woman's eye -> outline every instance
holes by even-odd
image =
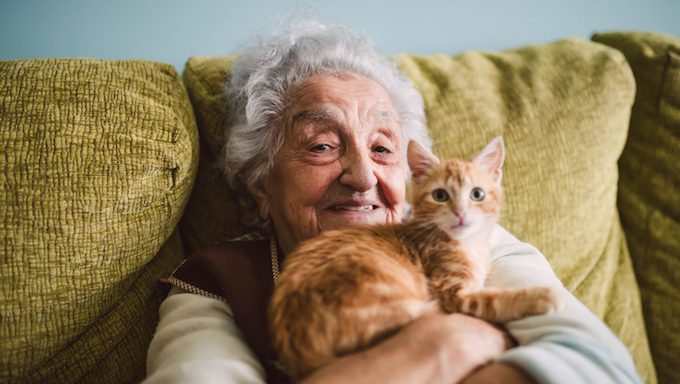
[[[438,188],[433,191],[432,194],[433,199],[438,202],[444,202],[448,200],[449,196],[446,190],[442,188]]]
[[[328,144],[319,144],[314,146],[310,149],[314,152],[326,152],[332,149],[332,147]]]
[[[385,147],[383,146],[377,146],[373,148],[374,151],[380,153],[390,153],[391,151]]]
[[[484,200],[485,196],[485,194],[484,190],[478,187],[476,187],[471,190],[470,196],[471,200],[479,202]]]

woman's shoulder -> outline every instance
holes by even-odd
[[[233,238],[227,240],[217,241],[213,243],[199,248],[191,252],[181,264],[174,270],[173,275],[182,270],[205,269],[209,270],[218,265],[229,263],[244,257],[249,259],[257,257],[259,255],[268,255],[265,251],[269,249],[270,239],[268,236],[260,232],[251,232],[246,234]]]
[[[254,231],[232,238],[215,242],[213,243],[199,248],[191,253],[187,258],[187,260],[198,258],[205,258],[205,257],[216,253],[221,254],[228,254],[231,249],[240,249],[244,247],[255,245],[260,243],[269,242],[270,236],[260,231]]]
[[[271,277],[270,246],[270,239],[260,233],[253,232],[227,241],[215,243],[197,250],[185,259],[165,281],[186,291],[210,297],[223,299],[228,298],[231,285],[252,279],[264,280]]]
[[[541,251],[529,243],[521,241],[504,228],[498,224],[492,233],[491,246],[491,269],[486,282],[499,287],[513,287],[539,285],[562,286],[555,274],[546,258]]]
[[[503,227],[497,224],[493,229],[490,241],[491,243],[492,257],[492,261],[494,261],[500,257],[514,254],[541,253],[532,245],[520,240]]]

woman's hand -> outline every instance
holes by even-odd
[[[439,339],[440,361],[439,367],[442,369],[438,376],[442,378],[442,382],[454,383],[459,381],[478,369],[487,364],[506,350],[516,345],[507,332],[480,319],[461,314],[438,314],[430,318],[425,318],[413,324],[413,331],[421,335],[433,334],[424,337],[434,337]]]
[[[469,376],[465,378],[462,384],[493,384],[497,383],[508,384],[536,384],[535,380],[527,374],[520,368],[512,365],[500,363],[493,363],[495,364],[488,365],[474,372]]]
[[[367,350],[341,358],[334,363],[321,369],[306,379],[303,383],[317,383],[352,382],[353,384],[382,382],[397,383],[454,383],[459,381],[486,364],[513,345],[507,333],[482,320],[460,314],[445,314],[439,312],[425,315],[415,321],[390,338]]]

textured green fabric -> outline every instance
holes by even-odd
[[[650,344],[660,383],[680,383],[680,371],[676,368],[680,354],[680,100],[680,38],[654,33],[631,32],[600,34],[594,35],[594,40],[616,48],[623,52],[632,67],[637,85],[637,92],[631,120],[629,138],[620,161],[619,206],[640,288]]]
[[[197,165],[198,141],[192,109],[177,74],[170,65],[136,61],[104,61],[88,59],[38,59],[0,62],[0,145],[4,151],[0,161],[0,235],[4,245],[0,253],[0,382],[137,382],[144,374],[146,350],[157,321],[157,308],[164,295],[156,281],[171,272],[184,257],[176,227],[191,189]]]
[[[228,70],[235,57],[193,57],[189,59],[183,73],[183,77],[191,100],[194,105],[199,132],[201,149],[195,188],[181,222],[182,239],[188,251],[194,251],[217,241],[235,237],[253,230],[242,226],[238,213],[238,205],[234,194],[217,164],[221,154],[227,115],[226,110],[226,101],[224,93],[228,79]]]
[[[617,51],[584,40],[567,40],[501,53],[468,52],[457,56],[434,55],[430,56],[399,55],[396,61],[423,93],[435,152],[442,156],[470,156],[496,135],[504,135],[508,154],[503,176],[508,198],[502,223],[514,234],[542,250],[566,285],[617,333],[631,350],[641,375],[648,382],[656,382],[644,328],[638,290],[616,207],[617,183],[617,160],[624,145],[635,90],[633,77],[622,55]],[[197,57],[189,60],[185,73],[186,84],[196,111],[204,148],[209,147],[211,156],[204,159],[192,200],[182,222],[196,247],[246,231],[239,223],[232,193],[216,194],[214,188],[225,188],[216,181],[221,177],[211,163],[218,152],[224,113],[222,95],[232,57]]]

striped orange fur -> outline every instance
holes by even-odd
[[[413,209],[412,218],[403,223],[350,228],[328,231],[302,243],[286,257],[279,280],[270,303],[269,316],[271,336],[280,361],[292,378],[300,379],[337,358],[375,344],[426,312],[440,308],[447,312],[463,312],[493,322],[503,322],[526,316],[549,313],[560,308],[560,298],[551,288],[535,287],[513,290],[495,290],[483,288],[490,266],[490,234],[499,219],[503,198],[501,180],[504,151],[502,139],[496,138],[471,162],[455,159],[441,162],[414,142],[409,143],[408,158],[412,174],[410,192]]]

